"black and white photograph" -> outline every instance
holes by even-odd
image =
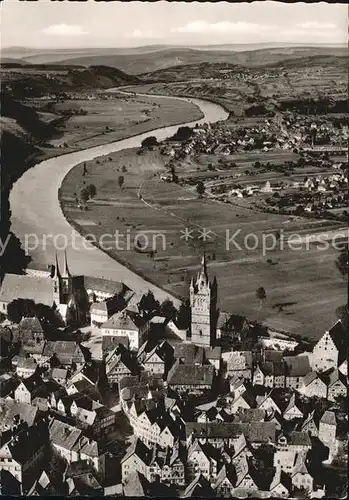
[[[0,168],[0,496],[235,498],[347,499],[348,492],[348,253],[349,243],[348,154],[349,123],[348,84],[348,7],[345,3],[260,1],[240,2],[93,1],[3,0],[0,4],[1,151]]]

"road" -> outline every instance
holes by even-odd
[[[119,141],[63,155],[43,161],[27,171],[14,185],[10,194],[11,222],[11,229],[18,238],[36,265],[43,267],[53,262],[55,251],[67,250],[69,266],[72,273],[105,278],[123,282],[133,290],[144,292],[151,290],[159,301],[169,297],[177,307],[180,301],[164,290],[147,281],[87,241],[71,227],[63,215],[58,198],[58,192],[65,175],[77,164],[127,148],[139,147],[143,139],[151,134],[162,140],[174,134],[178,130],[178,125],[163,128]],[[203,110],[204,118],[197,123],[220,121],[228,118],[228,113],[219,105],[198,99],[180,98],[175,99],[193,102]],[[196,121],[182,125],[194,126]]]

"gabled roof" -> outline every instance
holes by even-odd
[[[27,423],[30,428],[33,425],[37,417],[38,413],[38,408],[30,404],[10,399],[5,399],[7,400],[3,400],[0,406],[0,428],[2,427],[6,428],[14,424],[16,416]]]
[[[192,481],[187,487],[183,495],[185,497],[195,497],[199,498],[214,497],[215,494],[208,480],[201,474],[192,480]]]
[[[123,283],[105,279],[103,278],[97,278],[88,276],[84,276],[84,285],[86,290],[93,290],[99,292],[106,293],[112,295],[116,295],[121,294],[125,292],[130,289]]]
[[[135,471],[130,473],[125,481],[124,485],[123,490],[125,497],[148,497],[150,490],[150,482],[146,479],[144,475],[137,471]]]
[[[110,350],[119,345],[123,346],[127,349],[129,349],[129,337],[125,336],[124,336],[102,335],[102,349],[103,353]]]
[[[55,419],[50,423],[49,429],[50,441],[58,446],[66,449],[71,451],[74,447],[78,440],[82,434],[81,430]]]
[[[192,386],[199,385],[207,385],[211,386],[213,382],[214,374],[214,367],[211,365],[205,365],[201,366],[199,365],[175,364],[171,369],[168,374],[167,380],[168,384],[173,385],[185,385]]]
[[[72,364],[72,362],[81,362],[85,361],[83,351],[80,346],[73,341],[47,341],[44,350],[43,355],[49,357],[56,355],[60,363],[65,364]]]
[[[53,290],[51,278],[25,275],[9,274],[5,274],[2,283],[0,291],[0,302],[4,302],[9,303],[16,299],[29,299],[38,304],[40,303],[52,307],[54,302],[53,299]]]
[[[345,375],[341,373],[338,369],[334,369],[329,372],[328,372],[324,375],[325,377],[326,383],[329,389],[333,384],[334,384],[339,381],[345,386],[346,386],[346,379]]]
[[[137,438],[129,447],[126,451],[126,453],[122,459],[121,460],[121,464],[122,464],[127,460],[134,454],[138,456],[146,465],[149,465],[152,457],[152,453],[150,449],[139,439]]]
[[[28,332],[33,333],[39,333],[44,334],[44,331],[42,325],[40,321],[37,317],[24,317],[20,322],[18,328],[18,332],[20,336],[24,335]]]
[[[289,445],[294,446],[305,446],[311,448],[312,445],[311,440],[308,433],[307,432],[299,431],[291,431],[288,435],[287,442]]]
[[[335,413],[332,411],[325,411],[320,420],[320,423],[330,425],[336,426],[337,425]]]
[[[131,317],[131,313],[126,310],[121,311],[115,314],[104,323],[101,328],[106,329],[113,329],[117,330],[120,329],[125,330],[138,331],[139,329],[135,322]]]
[[[309,373],[311,369],[308,355],[302,356],[288,356],[284,358],[286,365],[286,376],[293,377],[303,377]]]

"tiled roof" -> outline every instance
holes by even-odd
[[[46,278],[24,275],[6,274],[3,280],[0,291],[0,302],[11,302],[15,299],[30,299],[37,303],[40,303],[52,307],[53,305],[53,290],[51,278]]]
[[[334,412],[332,411],[325,411],[320,420],[320,423],[336,426],[336,417]]]
[[[107,329],[117,329],[137,331],[140,330],[131,317],[129,311],[124,310],[115,314],[104,323],[103,322],[102,328]]]
[[[28,424],[30,428],[34,423],[38,414],[38,408],[30,404],[10,399],[7,400],[4,400],[0,407],[0,429],[1,427],[5,428],[12,425],[16,416],[17,416]]]
[[[49,429],[50,440],[54,444],[61,447],[71,451],[74,447],[83,432],[81,430],[67,424],[55,419],[51,423]]]
[[[92,290],[103,293],[114,295],[120,294],[129,289],[125,284],[121,282],[117,282],[101,278],[97,278],[88,276],[84,276],[84,285],[86,290]]]
[[[252,368],[252,353],[249,351],[235,351],[231,352],[222,354],[223,359],[227,362],[227,367],[228,371],[236,371],[250,369]]]
[[[199,385],[212,385],[214,374],[214,367],[211,365],[203,365],[205,366],[182,364],[174,365],[171,369],[168,375],[167,382],[171,385],[188,385],[192,386]]]
[[[103,335],[102,338],[102,351],[105,352],[111,350],[117,346],[121,344],[122,345],[127,349],[129,349],[129,338],[125,336],[124,336]]]
[[[186,437],[188,438],[193,431],[194,437],[223,438],[231,438],[239,436],[243,434],[250,443],[275,442],[275,424],[272,422],[261,422],[257,425],[254,423],[240,423],[214,422],[206,423],[188,422],[186,425]]]
[[[297,446],[302,445],[311,448],[312,444],[308,433],[307,432],[299,431],[291,431],[288,436],[287,441],[289,445]]]
[[[41,323],[38,318],[34,317],[25,317],[20,322],[18,327],[18,331],[20,335],[28,331],[31,332],[40,333],[44,333]]]
[[[284,358],[286,365],[286,376],[295,377],[302,377],[308,374],[311,370],[309,361],[309,357],[305,355],[306,356],[288,356]]]
[[[73,362],[84,362],[85,360],[80,346],[73,341],[47,341],[45,345],[44,352],[44,356],[51,357],[55,354],[60,362],[60,363],[65,364],[70,364]]]
[[[217,346],[218,347],[206,347],[205,350],[205,355],[208,360],[220,360],[221,356],[221,347]]]

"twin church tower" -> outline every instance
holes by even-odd
[[[207,270],[206,256],[204,254],[201,264],[201,268],[197,275],[196,282],[192,279],[190,285],[191,326],[191,340],[194,344],[205,347],[214,346],[216,340],[217,320],[218,316],[217,303],[217,282],[215,277],[211,283],[209,280]]]

